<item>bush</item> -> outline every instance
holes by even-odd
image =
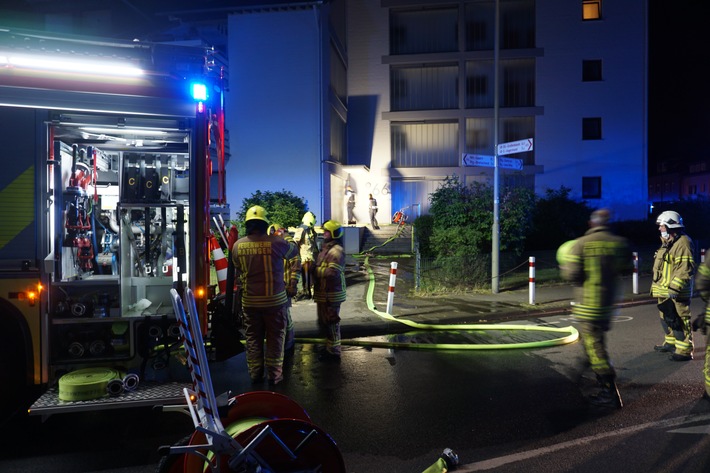
[[[493,188],[489,185],[476,182],[467,187],[461,183],[457,176],[447,177],[435,192],[430,195],[430,210],[433,220],[429,248],[436,256],[451,256],[474,255],[490,253],[492,246],[493,218]],[[501,250],[521,254],[524,247],[525,236],[532,223],[531,216],[534,204],[534,195],[532,191],[524,188],[505,188],[499,194],[499,226]]]
[[[564,242],[578,237],[588,229],[588,220],[592,210],[587,203],[572,200],[569,196],[571,189],[561,186],[559,190],[548,189],[544,197],[539,197],[536,202],[531,229],[527,236],[526,245],[526,250],[556,249]]]

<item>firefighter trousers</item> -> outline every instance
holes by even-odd
[[[246,356],[249,375],[254,382],[263,378],[265,369],[269,381],[278,382],[283,379],[284,346],[287,323],[287,306],[263,309],[244,308],[244,322],[246,338]]]
[[[589,361],[592,371],[599,377],[615,377],[615,371],[610,361],[606,346],[605,334],[610,328],[610,318],[604,318],[597,321],[580,321],[579,330],[585,352]]]
[[[317,313],[319,326],[326,339],[326,352],[332,355],[341,356],[340,317],[340,303],[325,302],[317,302]]]
[[[661,325],[664,332],[664,345],[669,346],[674,346],[676,354],[687,356],[692,355],[694,347],[692,335],[690,301],[689,299],[674,299],[675,308],[679,318],[678,326],[674,327],[669,326],[665,318],[663,313],[659,311]],[[659,298],[657,302],[662,303],[666,298]]]

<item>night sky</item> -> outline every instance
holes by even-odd
[[[681,162],[701,161],[709,156],[707,144],[710,105],[707,72],[710,68],[707,33],[709,28],[706,18],[707,2],[700,0],[682,0],[664,1],[650,0],[649,87],[649,172],[653,173],[655,161],[672,159]]]

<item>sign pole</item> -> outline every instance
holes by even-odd
[[[495,7],[494,44],[494,190],[492,239],[491,274],[491,286],[493,294],[498,294],[499,290],[499,254],[500,244],[499,239],[500,235],[499,230],[499,165],[498,161],[499,125],[499,53],[500,46],[499,43],[500,4],[500,0],[496,0]]]

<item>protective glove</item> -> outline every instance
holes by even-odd
[[[668,297],[673,300],[676,300],[678,296],[678,293],[673,291],[668,290],[670,291],[669,292]]]
[[[292,285],[289,284],[286,288],[286,292],[288,297],[295,297],[297,293],[297,289],[296,286]]]

